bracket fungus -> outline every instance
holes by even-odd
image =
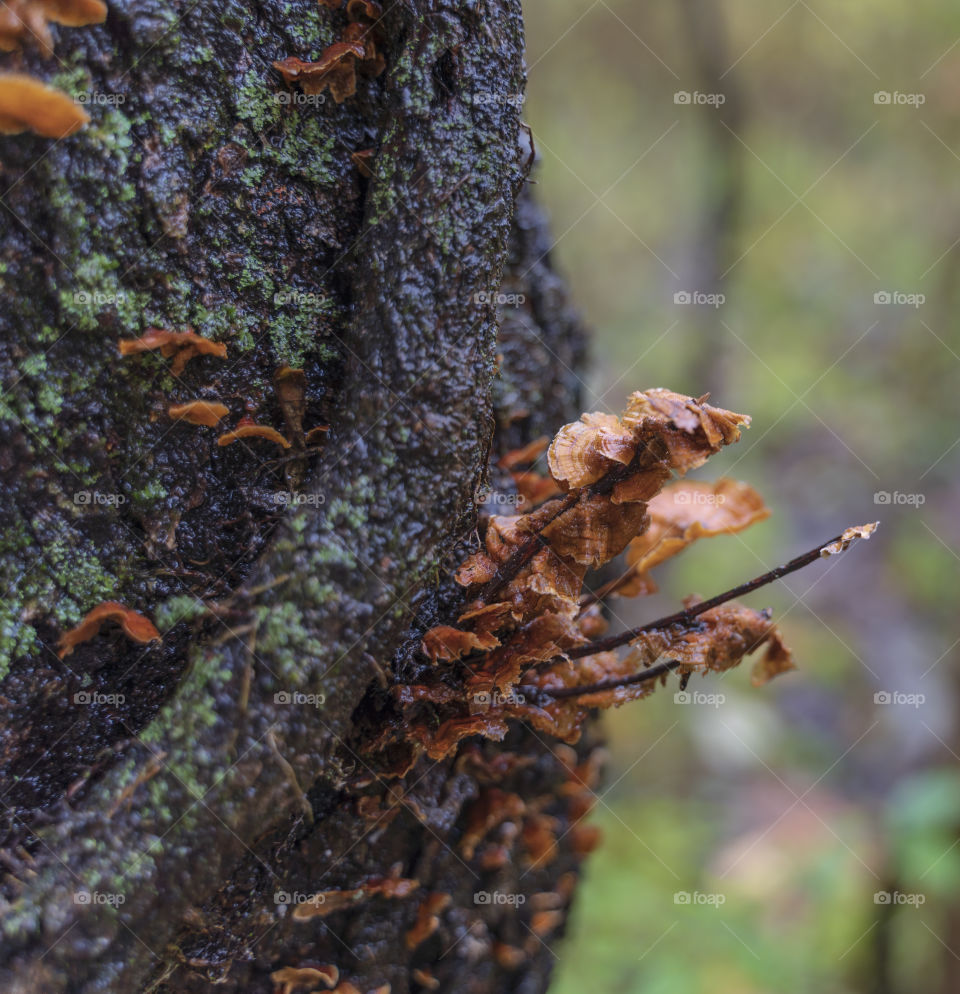
[[[217,444],[222,447],[229,445],[241,439],[261,438],[270,441],[284,449],[291,449],[291,444],[282,434],[272,427],[257,424],[248,418],[243,418],[234,429],[219,436]]]
[[[18,134],[29,130],[45,137],[61,139],[72,134],[89,122],[89,115],[67,95],[28,75],[17,73],[1,73],[0,78],[0,134]]]
[[[103,623],[110,621],[119,624],[128,638],[142,645],[161,640],[160,633],[149,619],[118,602],[108,601],[100,604],[87,613],[79,625],[63,634],[58,643],[58,657],[62,659],[71,654],[76,646],[93,638],[99,631]]]
[[[172,405],[168,410],[168,415],[175,420],[182,420],[195,425],[214,427],[229,413],[229,409],[221,403],[198,400],[178,405]]]
[[[53,53],[53,44],[48,26],[50,22],[69,27],[78,27],[103,23],[107,14],[107,6],[100,0],[9,0],[0,6],[0,50],[12,51],[20,47],[24,40],[32,40],[47,57]]]
[[[607,708],[644,697],[676,670],[683,687],[692,674],[726,670],[760,649],[764,650],[751,675],[756,686],[794,667],[791,654],[767,613],[732,602],[737,598],[873,533],[874,525],[858,527],[770,572],[704,601],[689,597],[682,611],[610,637],[596,603],[604,593],[635,595],[655,590],[649,571],[699,538],[737,532],[770,515],[759,495],[747,485],[731,480],[668,483],[737,440],[750,418],[668,390],[656,389],[632,394],[622,415],[586,414],[560,430],[547,450],[551,478],[559,492],[525,514],[490,516],[480,548],[463,562],[454,577],[468,591],[455,625],[439,624],[422,635],[423,662],[412,683],[395,685],[392,694],[405,720],[383,732],[373,748],[389,748],[404,740],[412,763],[421,750],[435,760],[448,755],[469,735],[502,740],[510,720],[521,720],[563,742],[575,742],[591,709]],[[595,594],[583,595],[585,576],[627,550],[628,568],[624,577]],[[524,824],[524,838],[534,861],[550,860],[550,825],[533,816]],[[510,470],[536,459],[544,445],[539,441],[503,457]],[[576,844],[584,853],[597,842],[594,834],[584,834]],[[571,805],[583,807],[585,799],[571,796]],[[622,657],[616,650],[625,645],[632,650]]]
[[[296,84],[308,95],[320,94],[328,87],[335,102],[339,104],[356,93],[356,62],[365,57],[365,47],[357,42],[337,42],[325,49],[318,61],[310,62],[291,56],[273,63],[287,84]]]
[[[188,361],[199,355],[212,355],[222,359],[227,357],[227,344],[215,342],[197,334],[191,329],[181,332],[151,327],[143,335],[136,339],[122,339],[117,342],[120,355],[127,356],[158,349],[164,358],[174,357],[170,372],[178,377],[185,368]]]

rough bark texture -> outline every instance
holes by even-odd
[[[549,431],[576,412],[581,333],[548,260],[545,227],[525,193],[516,96],[523,90],[519,0],[420,0],[385,5],[387,71],[344,103],[291,104],[269,63],[287,55],[314,58],[341,33],[345,16],[309,0],[211,6],[118,0],[100,29],[60,29],[54,63],[28,51],[4,59],[75,93],[124,95],[123,104],[93,104],[91,127],[59,143],[24,136],[0,139],[0,275],[5,305],[0,314],[2,558],[4,597],[0,605],[3,912],[2,989],[20,992],[128,991],[273,990],[271,971],[308,962],[333,963],[363,992],[389,982],[395,994],[417,989],[429,969],[443,991],[544,991],[552,955],[529,927],[546,894],[577,865],[576,813],[561,793],[569,774],[551,746],[520,727],[501,745],[470,746],[446,763],[421,762],[399,780],[364,752],[372,703],[402,671],[406,652],[457,597],[447,571],[473,539],[476,496],[494,452]],[[270,379],[284,363],[307,372],[307,423],[332,425],[322,452],[281,464],[263,441],[217,448],[216,431],[169,421],[167,406],[200,397],[223,401],[232,414],[285,428]],[[535,816],[553,818],[559,849],[539,860],[520,834],[509,861],[462,846],[472,807],[493,789],[517,794]],[[138,648],[111,627],[60,661],[55,639],[104,599],[117,599],[158,621],[163,644]],[[421,887],[407,899],[375,898],[324,918],[297,923],[285,896],[352,887],[397,865]],[[115,342],[152,326],[194,330],[228,345],[228,359],[195,358],[178,377],[157,354],[119,360]],[[405,938],[427,893],[450,894],[436,931],[413,950]],[[498,315],[488,296],[502,283],[525,302]],[[525,904],[476,904],[478,891],[524,895]],[[372,178],[360,176],[350,153],[373,148]],[[295,490],[308,502],[289,509],[274,495]],[[323,704],[289,703],[295,692]]]

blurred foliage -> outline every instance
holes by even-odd
[[[750,604],[773,607],[802,670],[756,692],[741,672],[690,687],[726,697],[720,707],[676,705],[673,685],[607,721],[613,756],[609,784],[593,817],[605,828],[606,844],[592,857],[553,988],[557,992],[750,992],[960,990],[960,801],[956,608],[960,495],[958,427],[960,213],[960,10],[926,0],[912,5],[679,0],[669,6],[633,0],[527,0],[529,90],[524,114],[537,139],[539,195],[552,214],[556,256],[596,337],[586,408],[617,411],[629,390],[665,385],[754,415],[752,432],[701,475],[732,475],[758,486],[775,516],[742,535],[700,543],[663,572],[661,594],[645,603],[613,602],[615,624],[634,624],[670,610],[690,591],[707,596],[772,567],[849,524],[879,518],[883,528],[870,545],[752,596]],[[715,70],[698,54],[694,30],[708,13],[723,30],[708,29]],[[719,307],[675,303],[674,293],[701,290],[725,295]],[[731,102],[720,107],[675,102],[679,92],[723,93]],[[724,905],[676,905],[675,892],[723,893]],[[875,893],[921,894],[924,903],[875,904]],[[734,205],[717,232],[710,217],[727,195]],[[885,704],[883,694],[922,695],[919,703]],[[882,302],[896,293],[924,295],[921,304]]]

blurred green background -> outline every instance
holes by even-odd
[[[960,992],[960,681],[957,677],[960,402],[960,9],[943,3],[773,3],[617,0],[527,0],[529,81],[524,114],[537,142],[539,196],[551,215],[557,262],[596,338],[586,408],[618,412],[630,390],[664,385],[753,415],[753,427],[736,447],[717,456],[700,476],[733,475],[760,488],[774,515],[743,535],[702,541],[660,573],[661,593],[641,603],[614,602],[618,625],[654,618],[692,591],[708,596],[792,557],[854,523],[881,519],[874,540],[749,597],[752,607],[772,606],[802,669],[756,691],[744,671],[690,683],[690,690],[724,695],[720,705],[675,703],[675,684],[604,719],[612,762],[592,820],[604,828],[606,842],[590,860],[568,936],[559,944],[555,994],[815,992]]]

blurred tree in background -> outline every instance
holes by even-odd
[[[615,992],[957,990],[960,985],[960,879],[956,605],[958,472],[956,275],[960,257],[960,12],[932,3],[827,6],[805,2],[654,5],[624,0],[530,2],[526,6],[530,79],[525,114],[538,143],[540,195],[551,210],[558,258],[595,330],[595,364],[585,407],[611,411],[627,384],[664,385],[750,410],[755,425],[740,447],[710,468],[758,484],[775,514],[748,534],[697,547],[668,571],[661,601],[618,610],[622,623],[638,623],[692,590],[704,594],[775,563],[783,546],[802,548],[843,521],[879,517],[884,524],[878,540],[840,570],[795,577],[767,592],[802,668],[770,690],[752,691],[736,673],[711,688],[725,696],[721,706],[678,705],[666,693],[607,722],[615,766],[597,816],[608,837],[592,864],[554,989]]]

